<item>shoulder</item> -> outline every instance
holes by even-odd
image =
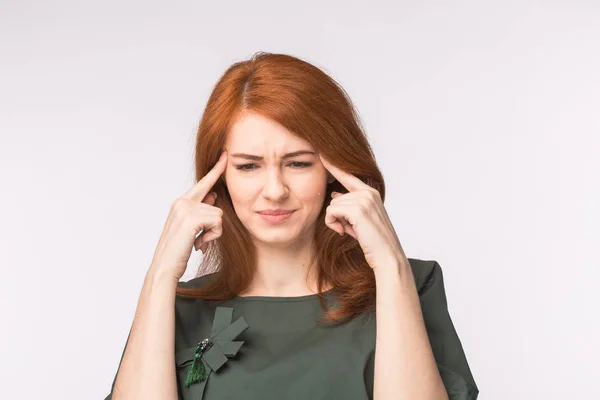
[[[214,277],[216,273],[210,273],[197,277],[193,278],[187,281],[179,281],[178,283],[178,287],[183,288],[198,288],[203,286],[207,283]]]
[[[214,312],[214,305],[210,300],[177,294],[175,297],[175,349],[176,353],[185,350],[186,354],[190,347],[194,346],[191,350],[193,355],[193,351],[198,340],[199,332],[203,332],[204,328],[212,326],[212,320]],[[176,288],[195,289],[202,287],[209,282],[213,274],[207,274],[184,281],[179,281]]]
[[[198,323],[207,324],[213,308],[211,301],[199,298],[177,294],[175,297],[175,316],[176,330],[179,336],[185,336],[194,332]],[[213,273],[189,279],[188,281],[179,281],[177,287],[179,288],[194,289],[199,288],[207,284],[214,275]],[[182,340],[181,338],[176,340]]]
[[[205,300],[201,298],[191,297],[185,296],[181,294],[177,294],[175,297],[175,305],[176,313],[182,318],[186,318],[187,314],[192,315],[198,312],[198,308],[202,308],[205,304]],[[215,273],[210,273],[184,281],[179,281],[177,287],[177,288],[194,289],[202,287],[208,283],[213,277]]]
[[[439,281],[441,282],[443,278],[441,266],[436,260],[425,260],[410,258],[408,258],[415,281],[418,293],[420,294],[433,283]]]
[[[419,293],[434,281],[441,280],[443,279],[441,265],[436,260],[427,260],[411,258],[408,258],[409,263],[415,280],[416,286],[419,292]],[[182,281],[178,282],[178,287],[185,288],[198,288],[204,286],[217,274],[213,272],[208,274],[193,278],[187,281]]]

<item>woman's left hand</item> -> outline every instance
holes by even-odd
[[[325,224],[333,230],[341,234],[347,233],[359,242],[367,262],[374,271],[378,268],[385,268],[407,259],[377,190],[368,185],[355,176],[336,167],[320,155],[320,159],[324,166],[349,192],[344,194],[334,192],[330,205],[326,208]]]

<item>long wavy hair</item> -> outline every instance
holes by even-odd
[[[309,143],[336,166],[356,176],[370,186],[379,191],[381,198],[385,200],[385,187],[382,174],[378,167],[358,114],[347,93],[337,82],[322,70],[308,62],[290,55],[258,52],[249,59],[232,64],[224,73],[213,88],[197,130],[195,154],[195,178],[197,183],[215,165],[223,149],[227,133],[243,111],[251,111],[272,119]],[[374,310],[376,289],[374,272],[366,261],[359,243],[349,235],[341,236],[324,224],[325,211],[331,200],[330,192],[348,193],[345,188],[336,180],[328,184],[323,207],[318,217],[313,242],[315,250],[310,265],[315,265],[320,304],[324,312],[318,322],[344,323],[364,312]],[[222,178],[211,188],[218,196],[214,206],[223,209],[221,237],[208,243],[196,276],[212,275],[202,287],[177,287],[177,295],[208,300],[223,301],[234,297],[250,285],[256,266],[255,249],[249,233],[238,218],[234,209],[225,183]],[[325,284],[330,284],[337,302],[336,307],[328,308],[321,293]]]

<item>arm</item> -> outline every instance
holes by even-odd
[[[175,321],[174,309],[177,283],[172,276],[168,276],[158,273],[159,269],[151,266],[145,278],[136,310],[135,316],[129,336],[115,380],[112,394],[112,400],[133,400],[142,399],[147,400],[162,399],[177,400],[178,396],[175,369],[174,341]]]
[[[441,378],[428,337],[421,309],[419,296],[409,261],[394,261],[392,268],[378,268],[376,274],[376,347],[374,365],[374,400],[447,400],[448,396]]]

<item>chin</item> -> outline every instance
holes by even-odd
[[[288,245],[294,242],[298,239],[298,232],[292,227],[269,227],[265,228],[260,226],[258,226],[250,232],[254,239],[261,242],[266,244],[279,245]]]
[[[259,235],[255,235],[255,238],[263,242],[268,243],[288,243],[296,239],[296,235],[291,232],[280,231],[278,232],[266,232],[262,231]]]

